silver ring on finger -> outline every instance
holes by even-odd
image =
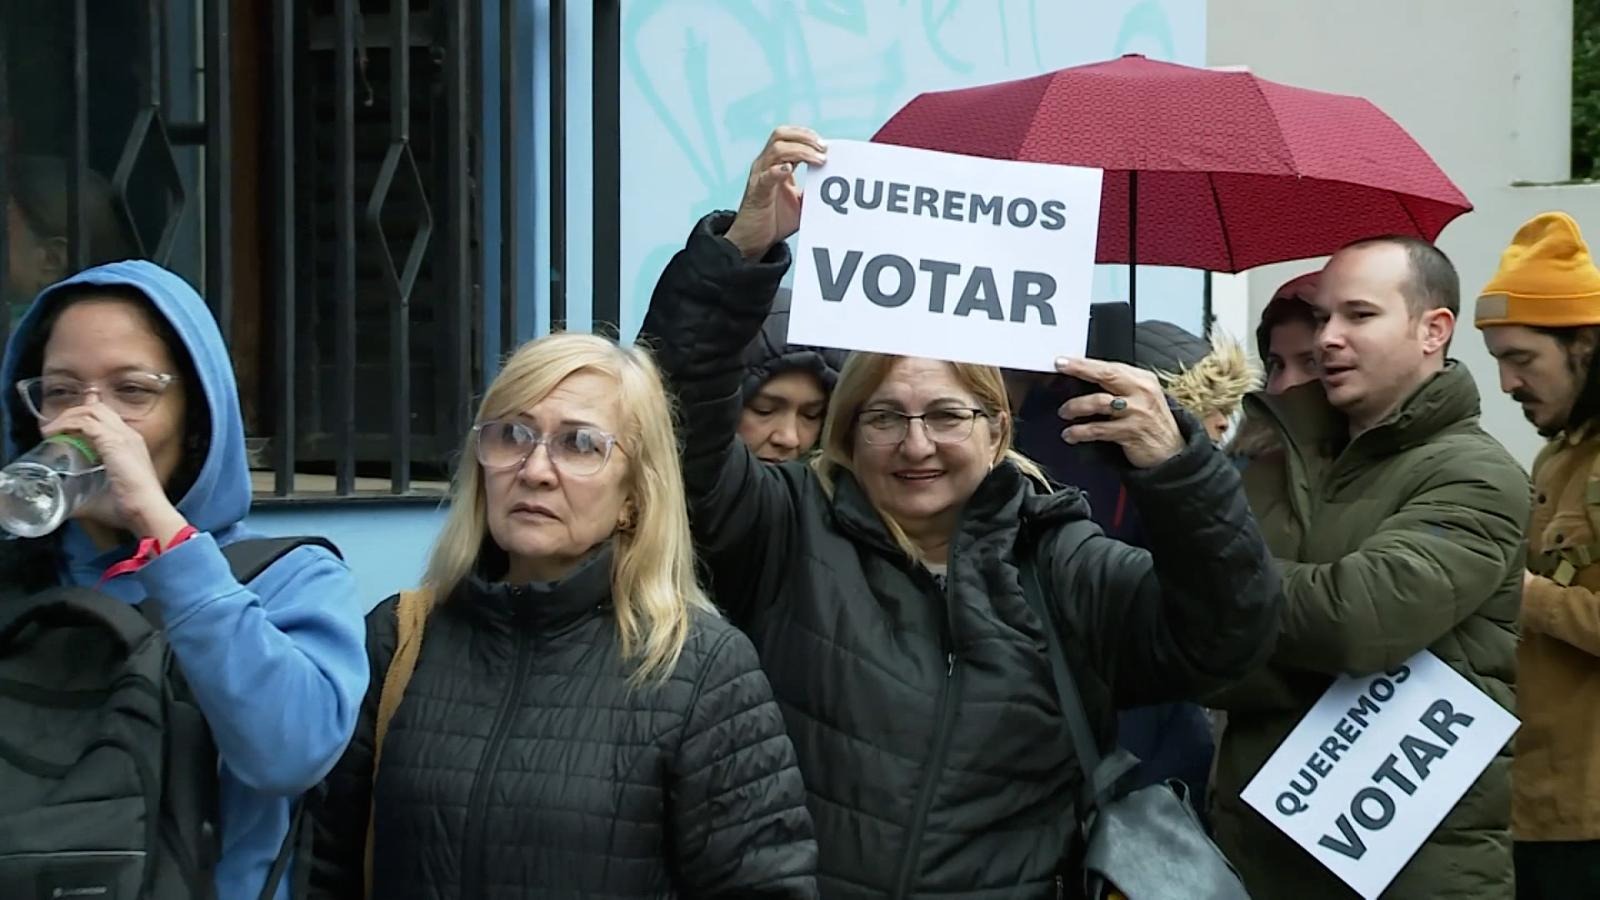
[[[1128,407],[1128,401],[1123,397],[1118,396],[1112,398],[1109,405],[1110,410],[1114,413],[1123,413]]]

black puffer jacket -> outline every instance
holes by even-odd
[[[996,468],[968,503],[950,548],[947,590],[896,547],[861,488],[846,475],[831,498],[805,464],[763,465],[735,438],[741,372],[735,352],[759,326],[789,256],[781,244],[761,263],[747,263],[721,235],[731,218],[721,213],[703,221],[660,279],[644,327],[681,401],[686,425],[684,466],[698,548],[711,568],[730,616],[754,638],[797,747],[821,850],[819,885],[827,897],[1043,897],[1054,895],[1054,867],[1069,830],[1070,803],[1081,774],[1064,740],[1040,626],[1019,589],[1018,553],[1037,554],[1065,630],[1064,640],[1087,704],[1109,746],[1115,707],[1189,697],[1247,671],[1271,649],[1279,601],[1276,571],[1242,498],[1236,473],[1190,419],[1187,449],[1160,467],[1127,475],[1135,503],[1162,508],[1149,527],[1151,554],[1102,537],[1075,490],[1044,496],[1010,463]]]
[[[386,737],[376,801],[374,898],[404,898],[659,897],[815,897],[816,847],[791,744],[749,641],[724,620],[698,612],[675,672],[666,683],[631,688],[608,606],[610,554],[603,552],[561,583],[515,587],[472,580],[436,609],[428,623],[416,671]],[[318,819],[312,896],[357,900],[362,897],[363,852],[371,802],[372,743],[377,696],[396,641],[393,597],[368,615],[372,683],[352,745],[331,776]]]

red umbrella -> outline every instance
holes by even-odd
[[[1245,72],[1196,68],[1129,56],[1005,83],[918,95],[876,133],[873,141],[977,156],[1105,168],[1097,262],[1166,265],[1234,272],[1269,263],[1328,254],[1354,239],[1393,232],[1433,240],[1448,222],[1473,208],[1464,195],[1401,127],[1366,99],[1285,86]]]

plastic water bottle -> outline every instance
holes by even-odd
[[[0,470],[0,529],[18,537],[33,538],[52,533],[75,511],[105,488],[107,481],[105,471],[92,447],[79,436],[57,435],[46,439],[30,451]]]

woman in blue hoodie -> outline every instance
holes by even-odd
[[[52,434],[75,433],[92,444],[108,472],[108,489],[45,541],[58,584],[95,588],[134,605],[150,600],[218,749],[221,854],[215,869],[219,898],[257,898],[287,833],[293,800],[319,782],[344,751],[368,680],[362,615],[351,573],[337,556],[317,546],[296,547],[246,586],[235,580],[220,548],[251,535],[243,526],[251,491],[236,384],[226,346],[204,301],[183,279],[149,262],[129,261],[89,269],[42,292],[14,329],[0,370],[7,459]],[[144,542],[154,543],[154,556],[130,563]],[[289,895],[286,878],[276,897]]]

